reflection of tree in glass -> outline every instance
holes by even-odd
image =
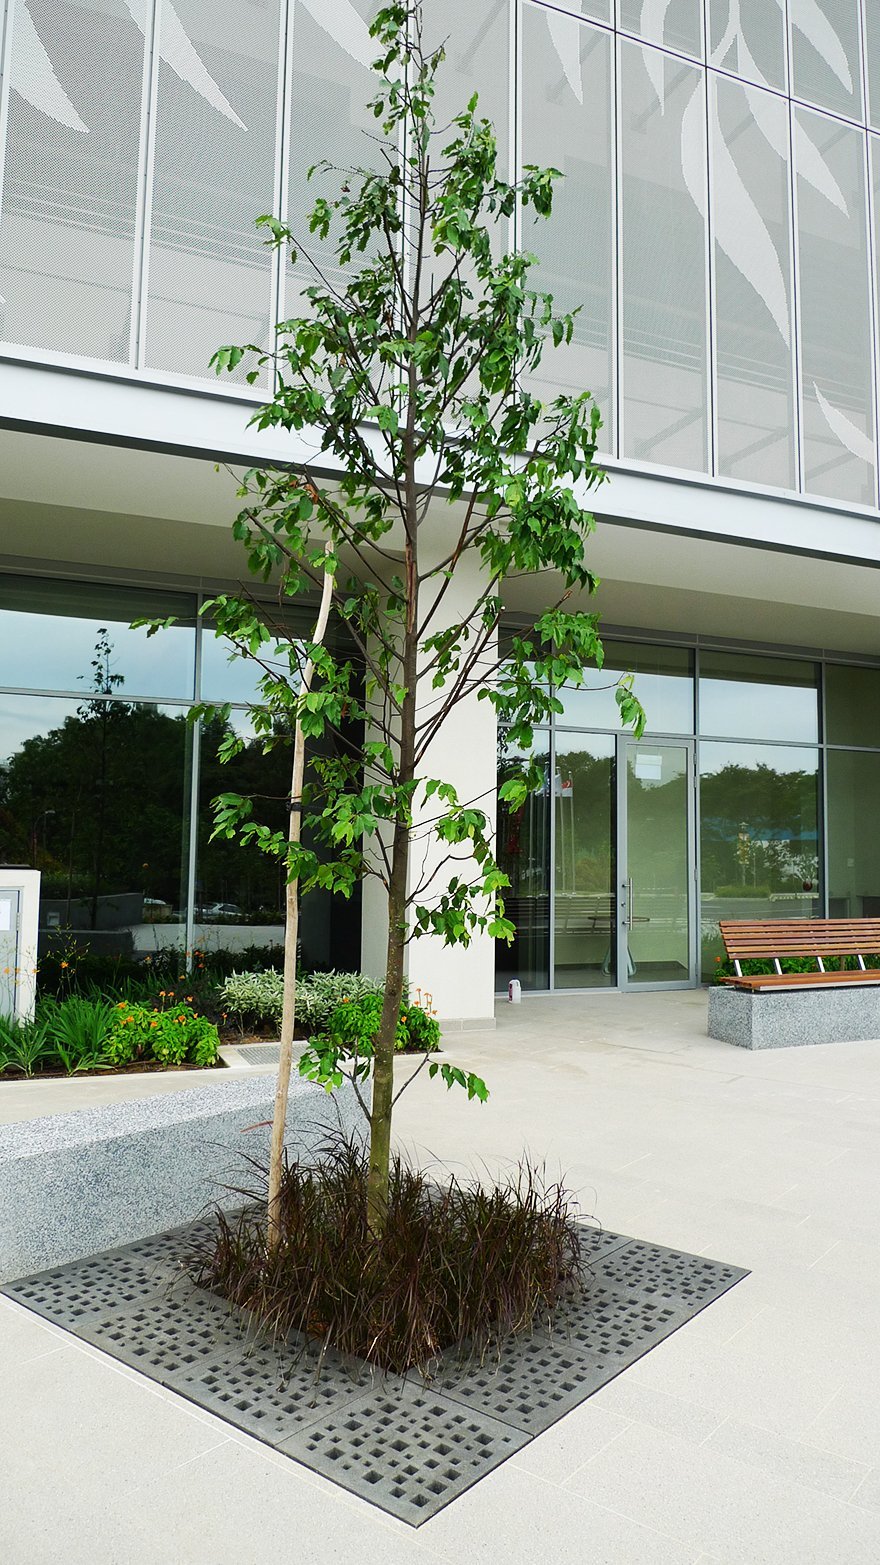
[[[58,726],[26,740],[0,771],[0,852],[8,862],[35,862],[43,872],[43,897],[67,900],[66,924],[82,922],[83,908],[73,918],[73,901],[87,903],[93,928],[97,920],[99,897],[127,892],[150,896],[173,907],[180,901],[184,808],[184,782],[189,735],[185,714],[171,718],[149,705],[126,702],[114,696],[124,677],[112,671],[112,647],[105,629],[100,630],[91,669],[91,694]],[[33,826],[38,819],[44,822],[40,838]],[[40,701],[35,700],[32,713],[39,715]]]
[[[817,872],[818,812],[818,785],[816,772],[800,770],[780,772],[764,762],[754,768],[731,764],[701,779],[702,851],[702,881],[706,891],[747,882],[772,891],[811,889]]]

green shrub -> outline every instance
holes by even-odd
[[[115,1020],[108,1044],[108,1055],[114,1065],[120,1067],[140,1060],[147,1062],[154,1060],[168,1067],[190,1063],[202,1066],[211,1066],[217,1061],[219,1040],[216,1027],[204,1017],[196,1014],[186,1001],[178,1001],[172,997],[167,1009],[156,1010],[144,1005],[119,1002],[115,1009]]]
[[[381,1021],[383,995],[372,993],[355,1000],[345,1000],[333,1011],[328,1030],[334,1042],[342,1044],[347,1051],[370,1052]],[[439,1026],[434,1017],[417,1006],[408,1004],[402,1009],[397,1026],[395,1045],[396,1050],[434,1052],[439,1048]]]

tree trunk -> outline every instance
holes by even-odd
[[[267,1247],[270,1258],[277,1250],[281,1236],[279,1203],[283,1162],[283,1151],[292,1061],[296,998],[296,970],[299,918],[298,877],[287,879],[284,954],[284,982],[279,1064],[273,1118],[269,1167],[267,1215]],[[291,846],[298,845],[301,839],[302,805],[305,753],[305,735],[299,718],[295,727],[288,840]],[[321,604],[312,640],[317,646],[323,643],[328,621],[334,578],[330,568],[325,568]],[[310,657],[304,668],[301,695],[306,695],[311,688],[314,666]]]
[[[392,850],[392,867],[388,898],[388,930],[383,1010],[374,1052],[370,1125],[370,1151],[367,1196],[367,1218],[369,1231],[377,1241],[384,1235],[388,1208],[392,1111],[394,1092],[394,1058],[396,1034],[402,999],[404,976],[404,950],[409,848],[409,826],[399,821],[395,827]]]

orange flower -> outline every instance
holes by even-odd
[[[177,1018],[178,1023],[183,1024],[187,1021],[185,1015],[181,1014]]]
[[[65,970],[70,964],[65,960],[61,960],[60,967]]]
[[[151,1028],[155,1028],[158,1027],[158,1022],[157,1020],[153,1020],[150,1024]]]
[[[189,996],[185,996],[185,1001],[188,1003],[192,1003],[193,999],[193,995],[187,995]]]
[[[166,995],[166,991],[163,990],[159,992],[159,997],[163,999]]]

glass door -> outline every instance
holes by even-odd
[[[633,740],[622,736],[618,741],[618,982],[622,989],[691,987],[696,981],[695,944],[695,863],[693,742],[678,740]]]

